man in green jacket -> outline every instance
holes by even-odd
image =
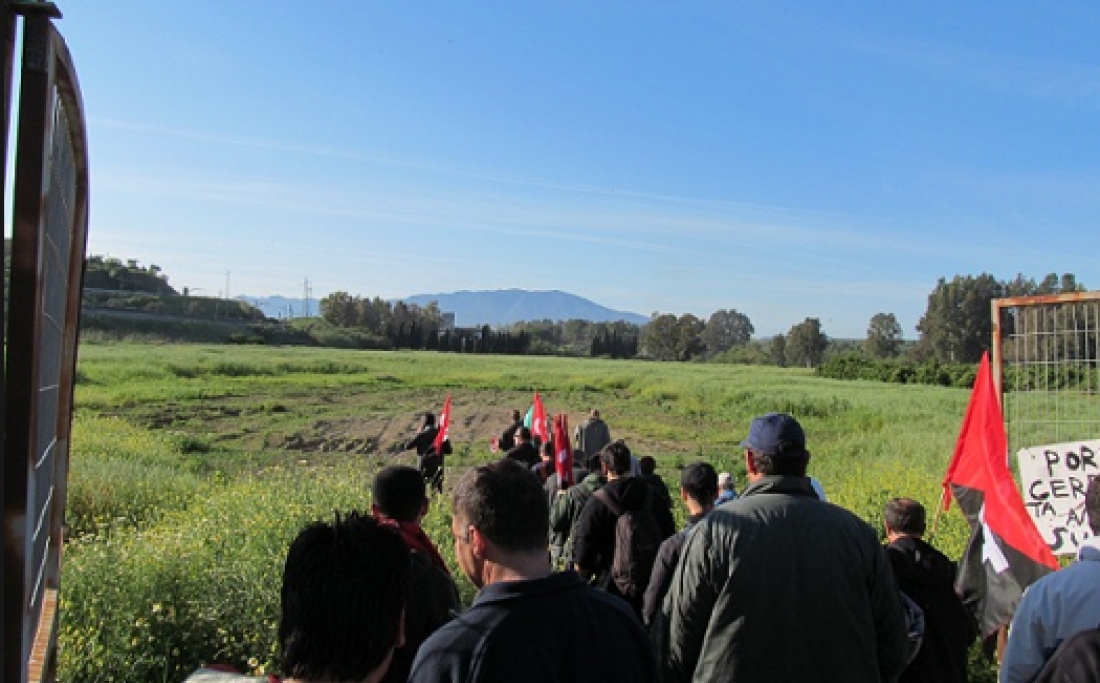
[[[681,559],[662,609],[667,625],[667,652],[657,654],[665,669],[665,682],[735,680],[741,683],[795,681],[844,681],[848,683],[876,683],[895,680],[905,666],[908,644],[899,595],[892,571],[875,531],[855,514],[818,499],[805,472],[809,457],[801,425],[790,415],[772,413],[753,420],[743,446],[749,482],[740,499],[722,505],[697,524],[684,545]]]
[[[600,457],[598,453],[589,457],[586,462],[588,473],[583,479],[570,488],[557,490],[551,503],[550,516],[550,542],[551,562],[555,568],[561,569],[571,562],[573,532],[587,501],[605,482],[601,474]]]

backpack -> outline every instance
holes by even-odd
[[[631,598],[641,597],[644,593],[663,538],[659,525],[651,509],[652,493],[646,485],[643,508],[636,510],[626,510],[611,500],[604,489],[597,491],[594,495],[617,516],[615,527],[615,541],[611,569],[611,578],[620,593]]]
[[[926,625],[924,611],[918,603],[903,592],[899,591],[903,615],[905,620],[908,646],[906,665],[911,664],[919,653],[925,635]]]

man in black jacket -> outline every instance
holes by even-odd
[[[680,552],[689,532],[696,523],[714,509],[718,491],[718,480],[716,471],[710,464],[703,462],[696,462],[685,467],[681,474],[680,496],[688,510],[689,516],[684,529],[664,541],[660,547],[644,597],[643,606],[643,621],[648,627],[652,624],[659,611],[661,602],[666,594],[680,556]]]
[[[529,427],[522,427],[515,432],[516,445],[505,454],[505,458],[516,460],[529,469],[541,461],[541,457],[538,449],[532,442],[532,435]]]
[[[417,456],[417,467],[424,479],[436,493],[441,493],[444,477],[444,465],[443,456],[453,452],[449,440],[445,437],[442,443],[442,453],[436,452],[435,443],[439,430],[435,423],[435,415],[429,412],[424,414],[421,423],[415,436],[405,444],[403,450],[416,450]]]
[[[889,542],[887,553],[900,589],[924,611],[925,631],[919,651],[901,675],[900,683],[964,683],[967,679],[967,651],[977,634],[976,626],[954,590],[956,564],[923,540],[926,524],[925,508],[918,502],[908,498],[893,498],[884,507],[884,524]]]
[[[640,619],[643,595],[627,596],[620,591],[611,577],[611,570],[616,544],[616,528],[619,515],[613,511],[612,506],[625,510],[636,511],[648,507],[656,520],[662,540],[675,534],[675,523],[670,510],[659,501],[651,485],[630,474],[632,467],[631,452],[624,442],[620,440],[607,445],[601,452],[600,456],[607,483],[601,490],[611,501],[613,505],[606,504],[595,494],[586,503],[575,530],[573,561],[581,577],[629,602]]]
[[[522,681],[526,683],[656,683],[656,661],[643,628],[624,603],[584,584],[574,572],[553,572],[547,555],[548,507],[539,481],[518,463],[506,459],[470,469],[454,487],[452,525],[457,563],[480,591],[469,609],[438,630],[420,648],[409,679],[410,683],[494,683],[498,681]]]
[[[504,429],[498,440],[498,447],[501,451],[506,453],[515,446],[515,433],[523,426],[523,417],[519,410],[513,410],[511,415],[512,419],[512,423]]]

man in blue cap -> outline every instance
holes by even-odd
[[[753,419],[746,439],[742,442],[749,484],[738,499],[718,507],[698,523],[688,537],[668,595],[662,606],[664,633],[657,634],[665,681],[838,681],[875,683],[894,680],[905,666],[909,645],[899,595],[889,562],[874,530],[856,515],[819,499],[805,473],[810,456],[801,425],[790,415],[773,413]]]

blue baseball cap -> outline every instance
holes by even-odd
[[[804,431],[796,419],[784,413],[770,413],[753,419],[750,425],[749,435],[739,445],[761,455],[772,456],[798,456],[806,453]]]

